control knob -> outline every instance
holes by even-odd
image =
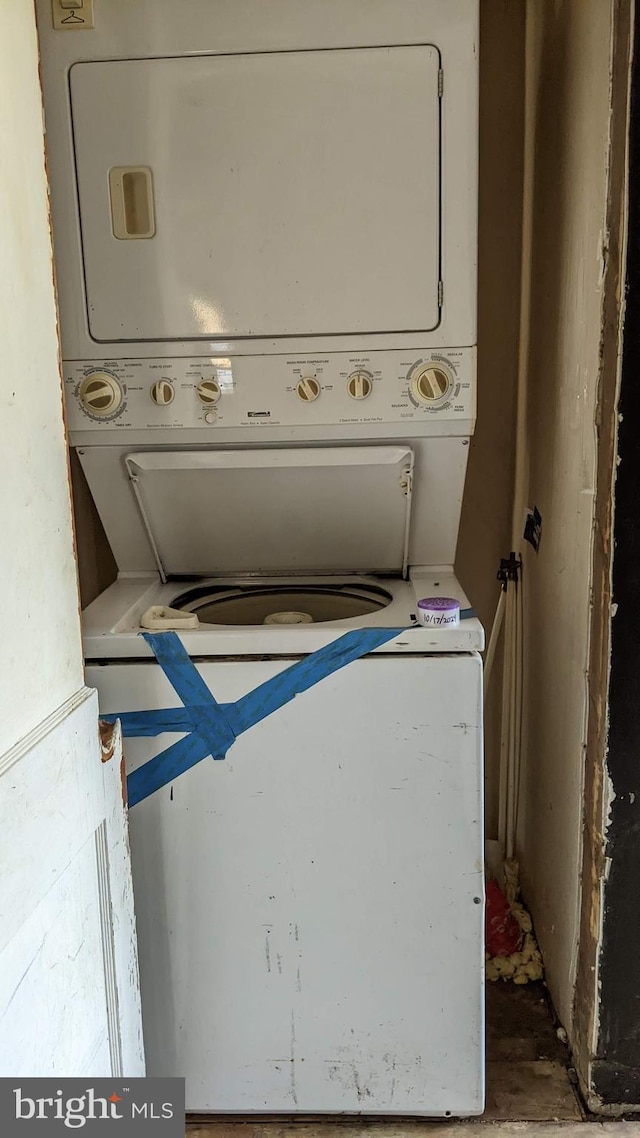
[[[445,398],[452,385],[451,376],[445,367],[432,363],[422,363],[416,366],[411,375],[410,382],[411,394],[418,403],[427,404],[432,404]]]
[[[158,406],[165,406],[173,402],[175,396],[175,392],[172,383],[166,379],[160,379],[152,384],[150,391],[151,398]]]
[[[117,378],[110,373],[103,371],[94,371],[85,376],[80,384],[78,395],[81,405],[88,414],[96,418],[105,418],[115,413],[123,403],[123,393]]]
[[[354,371],[348,378],[347,383],[347,389],[349,396],[355,400],[361,400],[365,399],[370,395],[372,388],[372,377],[367,371]]]
[[[313,402],[319,397],[321,390],[320,384],[314,376],[307,378],[303,378],[298,382],[296,390],[298,396],[302,401]]]
[[[216,379],[202,379],[198,384],[196,390],[198,398],[202,404],[207,405],[215,404],[220,399],[221,393],[220,387]]]

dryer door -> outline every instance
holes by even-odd
[[[440,200],[440,147],[439,52],[432,46],[390,47],[77,63],[71,70],[71,96],[89,325],[93,338],[101,342],[181,340],[430,330],[439,322]]]

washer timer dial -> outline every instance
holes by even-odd
[[[118,381],[114,375],[105,371],[95,371],[90,373],[81,381],[78,391],[78,397],[83,408],[91,417],[99,419],[109,417],[117,412],[123,402],[123,392]]]
[[[443,366],[438,363],[431,362],[421,363],[413,369],[410,378],[410,392],[415,402],[425,405],[432,405],[445,399],[452,387],[452,380],[449,371]]]

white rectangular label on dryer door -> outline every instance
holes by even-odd
[[[410,46],[77,63],[71,70],[71,95],[89,324],[92,337],[100,342],[145,341],[417,331],[433,329],[439,321],[440,233],[440,146],[439,53],[433,46]],[[143,240],[128,240],[125,205],[109,196],[110,172],[125,167],[146,172],[154,190],[155,232],[147,225]]]

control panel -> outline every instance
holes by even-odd
[[[336,425],[412,423],[420,434],[420,424],[437,420],[469,420],[475,418],[475,352],[465,348],[419,355],[405,351],[387,351],[361,355],[337,353],[323,357],[251,356],[108,360],[97,362],[65,361],[64,372],[68,422],[71,431],[141,430],[199,428],[226,429]]]

